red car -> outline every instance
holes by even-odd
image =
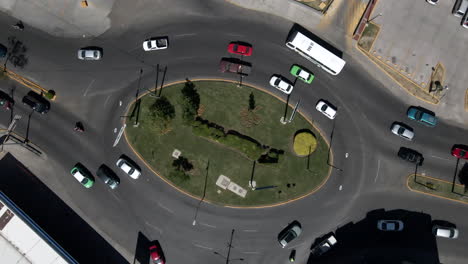
[[[163,255],[160,247],[157,246],[159,245],[154,244],[149,247],[151,263],[158,264],[165,264],[164,256]]]
[[[452,149],[451,154],[456,157],[460,159],[467,159],[468,161],[468,148],[465,146],[459,145],[455,145]]]
[[[252,47],[247,45],[234,42],[233,42],[228,45],[228,52],[235,54],[237,54],[247,56],[251,56],[252,54]]]

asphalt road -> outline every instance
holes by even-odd
[[[96,38],[68,39],[53,38],[30,27],[21,33],[10,29],[0,32],[2,43],[11,35],[16,35],[27,47],[28,64],[18,72],[57,92],[58,98],[47,115],[34,114],[27,118],[31,111],[19,102],[28,89],[15,85],[14,95],[16,102],[14,113],[24,115],[15,131],[24,135],[45,151],[52,162],[50,178],[61,183],[63,187],[52,190],[92,226],[132,264],[140,233],[150,240],[159,240],[170,263],[220,263],[224,258],[212,252],[227,255],[231,229],[235,230],[230,255],[232,259],[243,258],[245,263],[285,263],[291,247],[297,249],[297,262],[306,262],[311,244],[317,237],[353,222],[360,222],[369,211],[381,208],[423,212],[435,219],[445,220],[456,224],[462,233],[457,241],[437,240],[438,258],[445,263],[463,263],[467,256],[464,247],[468,241],[464,205],[409,192],[405,185],[406,176],[414,171],[414,167],[397,159],[396,154],[400,146],[412,147],[425,155],[425,164],[419,169],[427,174],[451,180],[457,162],[449,153],[452,144],[466,142],[466,131],[449,125],[442,120],[435,128],[429,128],[409,121],[405,115],[408,106],[365,72],[353,58],[343,55],[348,64],[338,76],[331,76],[285,47],[284,41],[293,23],[275,17],[248,11],[222,3],[195,1],[193,11],[177,17],[172,16],[170,11],[162,18],[150,17],[151,8],[132,24],[123,18],[122,27],[118,26],[118,17],[108,32]],[[120,173],[114,164],[122,153],[137,160],[122,139],[116,147],[112,147],[128,104],[134,100],[139,82],[141,92],[154,87],[155,77],[154,65],[167,66],[166,84],[187,78],[222,78],[236,80],[238,76],[218,73],[217,68],[220,57],[229,56],[226,50],[228,42],[242,39],[254,46],[253,56],[245,59],[253,64],[252,73],[243,81],[287,98],[267,85],[272,73],[290,77],[288,71],[292,63],[305,65],[317,75],[312,86],[297,82],[290,100],[293,104],[301,97],[300,111],[309,117],[330,138],[334,126],[332,145],[334,156],[334,165],[343,171],[334,170],[330,179],[318,193],[287,205],[272,208],[243,210],[219,207],[202,203],[197,215],[197,225],[192,225],[198,201],[183,195],[170,187],[144,167],[142,178],[134,180]],[[113,192],[99,181],[92,189],[84,189],[68,173],[75,162],[80,162],[93,172],[103,163],[114,169],[121,177],[121,186]],[[304,233],[286,249],[280,249],[276,239],[278,232],[292,220],[301,221]],[[146,37],[166,35],[170,38],[170,48],[164,51],[145,53],[140,46]],[[100,46],[105,50],[103,60],[96,62],[83,62],[75,58],[77,49],[87,45]],[[391,134],[389,127],[393,121],[402,121],[414,128],[416,135],[413,142],[408,142]],[[338,115],[335,121],[330,121],[315,110],[315,103],[323,97],[338,107]],[[86,132],[78,135],[72,128],[78,119],[83,121]],[[1,112],[0,119],[3,125],[8,126],[11,113]],[[7,29],[12,19],[2,14],[0,22]],[[14,84],[8,82],[1,89],[8,92]]]

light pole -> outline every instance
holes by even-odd
[[[206,168],[206,172],[205,179],[204,188],[202,197],[198,203],[197,208],[196,206],[196,211],[193,220],[192,225],[195,226],[196,224],[198,213],[200,206],[204,199],[206,194],[207,179],[208,175],[209,164],[209,160],[208,160]]]
[[[333,124],[332,131],[330,137],[330,144],[327,157],[327,165],[329,165],[329,166],[342,172],[344,170],[342,169],[337,167],[332,164],[331,165],[329,161],[330,159],[331,148],[332,146],[333,138],[335,126],[335,121],[334,119]]]
[[[231,259],[230,258],[230,253],[232,246],[233,235],[235,230],[233,228],[232,230],[230,240],[230,241],[228,245],[228,253],[226,257],[218,252],[214,251],[213,253],[216,255],[218,255],[226,259],[226,264],[229,264],[230,261],[238,260],[243,261],[245,260],[243,258]]]

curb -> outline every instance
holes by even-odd
[[[431,180],[448,183],[452,183],[448,181],[442,180],[428,176],[427,176],[420,174],[416,174],[412,173],[407,176],[407,179],[406,184],[408,189],[412,192],[414,192],[430,196],[447,200],[465,204],[468,205],[468,202],[463,201],[442,196],[425,192],[423,191],[412,189],[409,185],[409,181],[412,176],[422,177],[431,179]],[[464,185],[456,184],[454,185],[462,186]]]
[[[329,166],[328,174],[323,181],[314,189],[310,192],[290,200],[274,204],[259,206],[235,206],[218,204],[203,198],[203,202],[228,208],[241,209],[259,209],[275,207],[287,204],[304,198],[315,193],[321,189],[329,179],[333,168]],[[175,185],[159,173],[150,165],[140,155],[133,147],[128,140],[126,131],[124,129],[124,136],[127,144],[134,153],[146,166],[149,169],[162,180],[178,191],[200,202],[202,198],[189,193]],[[329,148],[330,144],[325,136],[323,136],[322,132],[309,118],[299,110],[297,110],[313,128],[315,128],[323,139],[330,150],[329,160],[333,165],[333,150]],[[258,87],[247,82],[242,82],[247,86],[264,92],[274,97],[284,103],[286,102],[285,100],[267,90]],[[233,83],[237,83],[237,81],[214,78],[194,78],[189,80],[193,82],[200,81],[216,81]],[[175,81],[171,83],[163,85],[163,88],[186,82],[186,80],[182,80],[180,81]],[[151,92],[147,91],[142,94],[130,104],[128,106],[132,105],[139,99]],[[129,106],[125,115],[127,117],[130,110]],[[294,107],[293,105],[288,103],[288,107]]]

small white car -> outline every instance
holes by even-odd
[[[284,77],[277,75],[273,75],[270,80],[270,85],[278,89],[286,94],[291,94],[291,93],[293,89],[293,85],[291,85],[289,81],[287,81]]]
[[[149,51],[167,49],[168,47],[168,39],[165,37],[161,37],[159,38],[154,38],[148,39],[143,42],[143,48],[145,51]]]
[[[432,5],[437,5],[439,1],[440,0],[426,0],[426,2]]]
[[[382,231],[402,231],[404,227],[404,225],[402,221],[398,220],[379,220],[377,223],[377,228]]]
[[[394,134],[403,138],[407,140],[412,140],[414,137],[414,133],[411,128],[403,126],[400,124],[395,122],[395,123],[392,124],[391,131]]]
[[[130,161],[123,157],[122,157],[117,160],[116,165],[133,179],[137,179],[140,177],[141,173],[139,169]]]
[[[323,100],[319,100],[319,101],[316,105],[316,109],[330,119],[334,119],[335,118],[337,113],[337,109],[335,107],[328,103]]]
[[[459,232],[456,228],[450,227],[446,227],[435,225],[432,228],[432,230],[433,234],[437,237],[449,238],[454,239],[458,238]]]
[[[78,59],[83,60],[99,60],[102,58],[102,54],[101,50],[94,48],[83,48],[78,51]]]

